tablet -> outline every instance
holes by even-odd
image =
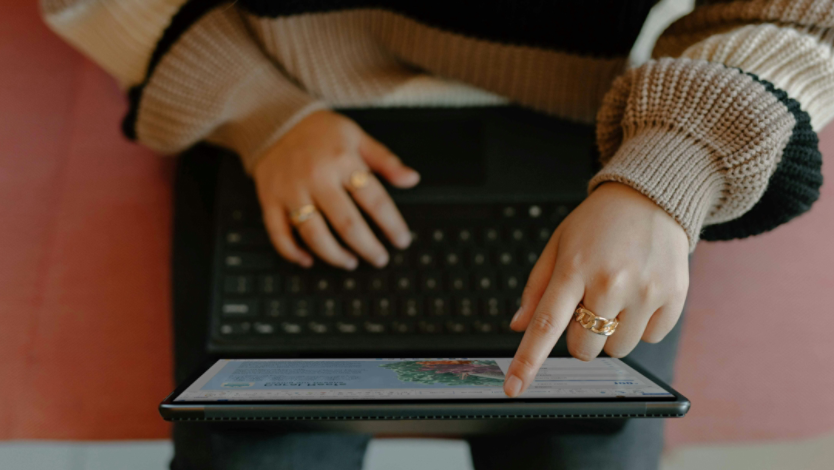
[[[653,417],[684,417],[690,406],[689,401],[675,390],[632,362],[613,358],[598,358],[587,363],[573,358],[547,358],[532,384],[520,397],[510,398],[503,393],[503,381],[512,358],[356,358],[352,359],[221,359],[208,364],[166,398],[158,409],[165,420],[214,421],[269,421],[285,423],[307,423],[300,427],[309,429],[384,432],[440,432],[452,430],[502,427],[511,421],[517,424],[569,419]],[[452,421],[458,421],[458,426],[449,426]],[[389,424],[373,426],[371,422]],[[444,421],[442,426],[433,423]]]

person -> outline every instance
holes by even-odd
[[[654,1],[578,0],[560,2],[495,0],[476,3],[391,1],[143,0],[41,0],[43,15],[53,29],[112,74],[128,92],[130,107],[122,126],[127,136],[163,153],[177,153],[202,140],[234,150],[254,179],[272,243],[283,258],[305,267],[322,261],[351,271],[361,259],[375,266],[386,265],[389,255],[360,215],[364,210],[394,246],[403,248],[411,242],[407,225],[373,173],[400,188],[418,185],[420,175],[334,108],[376,106],[477,106],[513,103],[565,119],[596,125],[602,168],[589,183],[588,196],[556,229],[529,278],[511,328],[525,332],[503,387],[508,396],[522,395],[559,336],[565,334],[571,355],[587,361],[603,352],[618,358],[633,351],[669,380],[688,283],[688,256],[701,238],[715,240],[741,238],[768,231],[808,210],[819,194],[821,161],[815,132],[834,116],[833,34],[834,0],[699,0],[694,10],[667,29],[658,40],[650,62],[628,69],[628,54]],[[498,436],[470,441],[476,468],[655,468],[663,444],[659,421],[631,421],[615,435]],[[206,432],[202,439],[186,432],[175,440],[176,456],[171,468],[198,468],[200,459],[210,468],[359,468],[368,436]],[[570,319],[578,309],[603,326],[619,321],[612,336],[599,335]],[[350,191],[352,177],[368,178],[362,190]]]

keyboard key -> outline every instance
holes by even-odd
[[[482,333],[487,334],[492,333],[496,333],[500,330],[497,324],[493,322],[489,322],[475,321],[472,325],[472,330],[477,333]]]
[[[341,291],[344,293],[354,293],[358,292],[359,288],[359,282],[357,278],[353,276],[347,276],[342,280],[341,287]]]
[[[264,247],[269,246],[270,242],[267,233],[260,229],[248,228],[240,228],[238,229],[230,230],[225,235],[224,239],[227,247],[233,248],[240,247]]]
[[[299,318],[305,318],[309,317],[313,315],[313,302],[308,299],[295,299],[293,302],[292,311],[292,315]]]
[[[433,334],[437,334],[442,332],[443,330],[441,322],[437,320],[420,320],[417,325],[417,330],[422,333]]]
[[[355,298],[348,300],[345,307],[347,316],[357,318],[367,317],[368,311],[368,303],[364,299],[358,298]]]
[[[341,312],[341,306],[339,300],[332,298],[323,298],[319,300],[318,314],[323,317],[332,318],[340,316]]]
[[[276,331],[275,325],[271,323],[255,322],[253,325],[253,329],[256,334],[261,335],[273,335]]]
[[[439,272],[425,272],[421,277],[420,285],[422,292],[427,293],[437,293],[442,291],[441,276]]]
[[[512,272],[508,273],[503,273],[501,277],[502,279],[501,281],[502,289],[513,291],[519,290],[523,288],[525,280],[520,274]]]
[[[474,237],[471,229],[465,228],[458,230],[456,234],[456,241],[460,244],[467,245],[472,243]]]
[[[487,273],[478,273],[474,275],[473,280],[474,286],[477,291],[486,292],[492,291],[496,290],[496,286],[495,279],[494,275]]]
[[[224,280],[224,292],[228,294],[247,294],[253,292],[254,288],[254,280],[252,276],[236,275],[238,276],[226,276]]]
[[[248,334],[251,329],[251,323],[247,322],[236,322],[234,323],[224,323],[219,326],[219,331],[222,335],[226,336],[241,335]]]
[[[386,275],[382,274],[373,274],[368,276],[367,283],[368,292],[377,294],[382,293],[387,293],[387,280]]]
[[[535,219],[541,217],[543,211],[542,210],[541,206],[533,204],[535,205],[532,205],[528,206],[527,211],[527,215],[531,218]]]
[[[462,297],[455,300],[455,315],[463,317],[472,317],[476,315],[476,299],[469,297]]]
[[[394,279],[395,281],[395,285],[394,287],[397,292],[402,293],[412,292],[414,288],[414,278],[412,274],[406,273],[397,275]]]
[[[546,227],[542,227],[535,230],[534,235],[534,241],[541,243],[547,243],[555,230]]]
[[[358,332],[358,325],[354,322],[336,322],[336,331],[343,334],[353,334]]]
[[[428,311],[430,316],[439,317],[444,317],[450,315],[450,304],[448,298],[442,297],[431,297],[427,300],[428,304]]]
[[[465,272],[454,272],[448,275],[448,289],[452,292],[460,293],[461,292],[466,292],[468,289],[468,274]]]
[[[390,266],[394,268],[405,268],[409,266],[408,259],[408,253],[404,251],[396,251],[391,253],[390,262]]]
[[[403,334],[412,333],[414,330],[414,325],[412,322],[402,321],[395,321],[391,323],[391,331],[395,333]]]
[[[512,218],[516,216],[517,211],[515,207],[511,206],[504,206],[501,210],[501,215],[506,218]]]
[[[470,268],[477,268],[484,267],[488,265],[488,258],[487,251],[482,249],[471,249],[470,252]]]
[[[458,321],[451,320],[446,322],[446,331],[450,333],[460,334],[469,332],[469,327],[466,323]]]
[[[435,262],[436,262],[434,253],[428,250],[423,250],[418,253],[416,259],[417,266],[421,268],[429,268],[435,266]]]
[[[462,259],[461,261],[462,256],[460,251],[455,250],[451,250],[444,253],[442,260],[443,265],[447,267],[451,268],[460,267]]]
[[[522,264],[530,267],[534,266],[538,259],[540,252],[534,249],[522,249],[521,252],[521,260]]]
[[[260,292],[264,294],[276,294],[280,293],[280,289],[281,285],[280,281],[280,277],[276,275],[262,275],[259,280]]]
[[[262,222],[259,210],[253,210],[236,208],[227,212],[226,216],[226,220],[230,225],[253,224],[257,224]]]
[[[421,306],[419,299],[411,297],[400,300],[400,312],[401,316],[413,318],[421,316],[422,311]]]
[[[227,255],[224,260],[224,263],[227,268],[237,270],[263,270],[273,268],[274,262],[274,258],[272,254],[267,252],[260,253],[256,253],[232,253]]]
[[[506,310],[501,300],[495,297],[491,297],[483,300],[483,310],[485,315],[489,317],[501,317],[505,315]]]
[[[266,299],[264,303],[265,305],[265,312],[266,316],[276,318],[285,317],[287,314],[287,305],[285,300],[281,299]]]
[[[514,264],[515,259],[513,253],[509,250],[498,250],[495,255],[495,263],[500,266],[510,266]]]
[[[394,303],[393,299],[385,297],[387,298],[378,298],[373,301],[373,316],[381,318],[385,318],[394,316]]]
[[[316,334],[323,334],[328,333],[332,329],[330,324],[316,321],[312,321],[307,324],[309,331]]]
[[[303,331],[303,327],[300,323],[294,322],[281,322],[281,329],[284,333],[293,335],[297,334],[301,334]]]
[[[513,228],[508,231],[507,238],[511,241],[515,243],[520,243],[526,241],[526,233],[524,229],[520,228]]]
[[[446,241],[446,232],[441,229],[435,229],[430,231],[430,239],[432,243],[437,244],[442,243]]]
[[[222,316],[228,318],[237,318],[258,317],[258,304],[257,300],[251,299],[249,300],[236,300],[234,301],[228,300],[222,303],[221,310]]]
[[[483,240],[485,244],[490,245],[497,244],[500,240],[500,231],[496,228],[486,228],[483,232]]]
[[[333,287],[333,281],[326,277],[316,277],[311,284],[311,289],[313,293],[320,294],[325,294],[330,293],[334,290]]]
[[[387,330],[384,323],[366,321],[363,326],[365,331],[368,333],[378,334],[383,333]]]
[[[301,275],[292,275],[287,278],[286,285],[286,292],[289,294],[296,295],[304,293],[305,288],[305,284],[304,279]]]

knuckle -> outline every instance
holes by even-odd
[[[561,269],[563,272],[572,274],[580,272],[586,262],[584,256],[580,253],[576,253],[560,259],[560,263],[564,269]]]
[[[352,239],[358,234],[359,224],[355,217],[348,215],[341,215],[331,220],[332,225],[341,236],[347,239]]]
[[[627,270],[620,268],[613,268],[604,270],[598,275],[595,284],[594,282],[596,288],[604,292],[621,292],[625,290],[631,277],[629,272]]]
[[[638,294],[640,300],[645,303],[650,303],[660,298],[663,292],[663,288],[660,282],[656,280],[652,279],[644,282],[639,289]]]
[[[530,357],[526,355],[519,355],[514,358],[514,362],[516,363],[518,368],[522,371],[526,373],[528,371],[534,370],[537,366],[534,360]]]
[[[558,334],[557,328],[558,328],[554,318],[548,314],[540,314],[535,316],[530,326],[531,329],[543,336],[548,336]]]
[[[390,215],[389,210],[388,199],[384,195],[379,193],[374,194],[369,196],[366,203],[368,212],[373,213],[379,215]]]

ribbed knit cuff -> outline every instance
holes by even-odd
[[[135,104],[135,136],[141,142],[163,153],[177,153],[203,139],[230,148],[239,154],[247,170],[251,171],[257,161],[268,148],[296,123],[312,112],[325,107],[324,103],[309,95],[280,71],[263,53],[248,32],[237,10],[224,5],[207,12],[177,38],[155,66],[145,84],[137,89]]]
[[[661,128],[647,129],[623,142],[616,154],[589,183],[589,192],[608,181],[620,182],[635,189],[652,200],[677,220],[686,232],[692,251],[699,239],[699,232],[708,213],[721,196],[724,185],[724,176],[718,163],[712,158],[710,149],[686,135]]]
[[[276,68],[270,65],[253,72],[237,89],[228,101],[234,102],[233,115],[227,116],[227,120],[206,139],[211,142],[234,150],[241,158],[245,169],[251,173],[259,160],[269,148],[297,123],[312,112],[327,108],[325,103],[313,98],[287,81]]]
[[[617,80],[606,98],[598,115],[597,140],[604,169],[590,182],[589,189],[593,190],[604,181],[619,181],[633,187],[653,200],[679,222],[689,237],[690,249],[694,249],[703,225],[717,224],[737,219],[754,207],[764,193],[790,139],[797,121],[788,105],[772,87],[738,70],[714,63],[684,59],[661,59],[629,71]]]

